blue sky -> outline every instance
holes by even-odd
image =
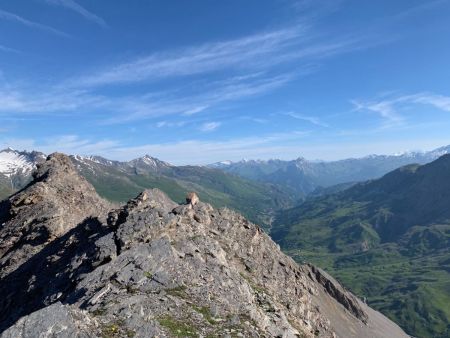
[[[18,149],[37,149],[48,153],[56,150],[75,154],[96,154],[115,159],[125,160],[148,154],[176,164],[200,164],[246,158],[272,158],[291,159],[299,157],[330,160],[376,153],[394,153],[409,150],[426,150],[450,144],[450,1],[440,0],[347,0],[244,0],[172,0],[124,1],[74,0],[0,0],[0,144]]]

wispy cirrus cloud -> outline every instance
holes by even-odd
[[[187,110],[183,112],[183,115],[190,116],[201,112],[209,108],[209,106],[207,105],[199,105],[201,106],[194,107]]]
[[[227,103],[251,98],[273,92],[298,78],[315,70],[310,64],[316,65],[323,58],[361,48],[361,39],[345,37],[329,38],[316,34],[309,23],[305,23],[246,36],[232,40],[212,42],[148,55],[140,58],[113,65],[87,75],[76,76],[48,88],[0,88],[0,98],[4,104],[0,107],[0,113],[12,113],[26,116],[44,114],[50,115],[73,114],[88,116],[100,120],[102,124],[114,124],[158,118],[171,115],[190,116],[197,114],[210,114]],[[140,83],[140,92],[147,82],[154,82],[171,78],[179,78],[190,75],[205,75],[214,72],[214,80],[204,81],[188,88],[172,83],[168,90],[154,93],[138,94],[109,94],[105,86],[116,85],[126,86]],[[71,0],[44,0],[50,3],[67,7],[76,10],[75,2]],[[304,116],[303,120],[319,125],[324,123],[313,117]],[[176,87],[176,95],[170,92]]]
[[[215,42],[197,46],[188,47],[168,52],[162,52],[112,66],[94,74],[74,79],[75,85],[90,86],[95,86],[132,83],[146,81],[154,81],[161,78],[200,74],[225,69],[231,67],[245,68],[257,66],[253,62],[262,63],[267,62],[267,58],[261,58],[261,56],[271,54],[292,44],[297,39],[304,34],[304,29],[297,27],[258,34],[230,41]]]
[[[408,95],[400,95],[398,96],[369,101],[355,100],[350,101],[354,107],[354,111],[369,111],[378,114],[385,122],[384,127],[391,127],[404,125],[403,124],[407,121],[403,113],[406,108],[413,106],[422,105],[431,106],[438,110],[450,112],[450,96],[446,96],[438,94],[425,92]]]
[[[98,95],[93,95],[81,90],[66,91],[46,89],[41,92],[34,92],[33,89],[27,89],[9,86],[0,87],[0,100],[2,103],[0,106],[0,114],[14,114],[18,116],[43,115],[41,114],[50,115],[73,111],[77,109],[89,107],[96,108],[106,105],[110,101],[106,98]]]
[[[292,79],[292,74],[285,74],[273,76],[265,76],[261,75],[257,78],[251,77],[248,82],[233,78],[204,84],[200,89],[201,93],[179,93],[176,98],[165,92],[157,92],[140,95],[118,96],[111,96],[101,95],[87,90],[58,88],[45,90],[36,93],[31,89],[24,89],[13,87],[0,87],[0,114],[13,114],[26,117],[40,115],[84,114],[96,117],[90,113],[97,112],[97,117],[103,112],[108,112],[107,117],[102,117],[101,124],[117,124],[173,115],[179,115],[188,117],[228,102],[232,102],[264,94],[279,88]]]
[[[283,113],[283,114],[295,119],[305,121],[317,126],[322,127],[329,127],[329,125],[325,123],[320,119],[317,117],[305,115],[299,113],[293,112],[286,112],[288,113]]]
[[[187,124],[187,122],[185,121],[160,121],[156,123],[156,127],[158,128],[169,127],[169,128],[174,127],[181,127]]]
[[[193,115],[193,112],[199,113],[228,102],[232,102],[253,97],[267,93],[279,88],[291,80],[292,75],[288,74],[273,76],[266,76],[246,82],[236,81],[222,81],[208,84],[201,94],[197,94],[181,95],[176,98],[162,96],[162,97],[148,101],[134,98],[128,98],[122,101],[122,110],[127,110],[128,114],[120,114],[104,121],[104,123],[113,124],[128,122],[163,116],[180,114],[186,116]]]
[[[400,114],[395,107],[396,102],[392,100],[385,100],[373,102],[365,102],[357,100],[350,100],[354,107],[354,111],[367,111],[378,114],[384,121],[384,126],[387,127],[398,126],[404,122],[404,118]]]
[[[429,93],[420,93],[422,94],[417,94],[410,97],[410,100],[417,103],[426,104],[433,106],[441,110],[450,112],[450,96],[447,96]]]
[[[200,130],[204,132],[211,132],[215,130],[220,127],[222,123],[220,122],[206,122],[202,124],[199,129]]]
[[[17,23],[28,27],[34,29],[36,29],[64,37],[69,37],[69,35],[68,34],[64,32],[46,25],[35,22],[24,18],[20,16],[10,12],[6,11],[0,9],[0,20],[4,20]]]
[[[110,85],[121,85],[149,81],[155,81],[162,78],[186,76],[216,72],[233,69],[237,71],[247,70],[267,70],[275,66],[298,60],[315,60],[361,47],[361,39],[345,37],[333,40],[318,37],[307,24],[300,24],[290,27],[256,34],[232,40],[207,43],[199,46],[193,46],[166,52],[155,53],[144,57],[110,66],[92,74],[75,78],[70,81],[70,85],[90,87]]]
[[[97,15],[89,11],[83,7],[73,0],[43,0],[47,3],[54,5],[63,7],[73,11],[85,18],[85,19],[94,23],[106,29],[107,25],[104,19],[103,19]]]

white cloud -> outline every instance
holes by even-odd
[[[44,0],[48,3],[55,5],[64,7],[77,13],[82,16],[86,19],[98,25],[103,27],[107,27],[107,25],[105,21],[100,17],[89,11],[83,7],[73,0]]]
[[[309,24],[300,24],[293,26],[255,34],[231,40],[215,42],[152,54],[141,58],[117,64],[86,75],[76,76],[52,87],[34,86],[27,88],[0,88],[0,113],[21,115],[28,118],[32,115],[59,115],[63,114],[88,116],[97,123],[114,124],[158,118],[170,115],[190,116],[207,111],[211,115],[228,103],[272,92],[312,70],[308,65],[310,61],[315,63],[322,58],[360,48],[361,39],[344,37],[332,40],[316,35]],[[165,92],[140,94],[133,94],[126,96],[98,94],[97,87],[116,84],[128,85],[143,81],[156,81],[166,78],[209,73],[216,71],[219,79],[206,83],[201,80],[191,87],[174,85]],[[100,24],[99,18],[81,7],[74,0],[44,0],[50,3],[66,7]],[[318,118],[303,115],[303,120],[317,125],[326,126]],[[305,61],[300,65],[275,68],[283,64],[300,60]]]
[[[311,28],[304,24],[277,30],[269,31],[227,41],[212,42],[197,46],[192,46],[170,51],[157,53],[133,60],[106,67],[102,71],[98,71],[91,74],[71,79],[68,83],[73,86],[98,86],[122,84],[128,84],[146,81],[155,81],[162,78],[177,77],[215,72],[232,69],[237,71],[248,70],[266,70],[281,64],[301,60],[318,59],[360,48],[362,42],[360,38],[350,38],[346,37],[331,41],[325,40],[312,32]]]
[[[189,109],[183,112],[183,115],[187,115],[188,116],[196,114],[201,112],[207,109],[209,107],[206,105],[202,105],[204,106],[200,106]]]
[[[171,128],[172,127],[181,127],[185,125],[186,125],[187,122],[185,121],[174,121],[176,122],[170,121],[160,121],[156,123],[156,127],[160,128],[167,127]]]
[[[407,126],[408,116],[405,115],[405,111],[412,107],[417,107],[417,105],[422,105],[431,106],[442,111],[450,111],[450,96],[446,96],[438,94],[424,92],[410,95],[406,95],[392,96],[387,98],[370,101],[353,100],[349,101],[354,105],[354,111],[367,111],[376,113],[384,120],[382,128],[403,127]]]
[[[18,23],[31,28],[35,28],[44,31],[60,36],[66,37],[70,36],[64,32],[61,31],[53,28],[52,27],[35,22],[29,20],[15,14],[0,9],[0,19]]]
[[[319,119],[319,118],[311,116],[308,116],[294,112],[288,112],[283,114],[291,117],[295,119],[306,121],[317,126],[324,127],[328,127],[330,126],[323,122]]]
[[[222,125],[221,124],[220,122],[206,122],[201,125],[199,129],[204,132],[210,132],[215,130]]]
[[[329,41],[314,34],[309,24],[300,24],[286,28],[268,31],[226,41],[213,42],[149,55],[138,59],[120,63],[86,75],[77,76],[50,87],[34,86],[27,88],[0,88],[0,113],[9,114],[21,114],[26,117],[42,114],[55,115],[68,114],[89,116],[100,119],[105,124],[124,123],[172,115],[189,116],[207,111],[211,114],[226,103],[269,93],[283,86],[304,74],[310,72],[312,68],[306,63],[287,70],[274,68],[278,65],[296,60],[315,61],[321,58],[357,48],[354,39],[339,39],[335,41]],[[131,84],[143,81],[155,81],[171,77],[219,72],[219,80],[211,81],[207,83],[200,81],[190,88],[174,85],[165,92],[141,94],[132,94],[127,96],[96,94],[99,86],[115,84]],[[50,3],[69,8],[94,21],[101,22],[80,6],[73,0],[44,0]],[[19,20],[9,12],[9,19]]]
[[[73,80],[75,85],[92,86],[139,82],[168,77],[198,74],[215,71],[231,67],[241,68],[246,67],[253,67],[261,63],[265,64],[272,59],[267,56],[277,57],[273,54],[290,46],[306,32],[302,27],[297,27],[262,33],[234,40],[206,44],[172,51],[153,54],[136,60],[116,65],[94,74]]]
[[[407,107],[416,106],[419,104],[432,106],[437,109],[443,111],[450,111],[450,97],[432,93],[416,93],[418,94],[406,95],[402,95],[385,99],[381,99],[369,101],[351,100],[355,111],[368,111],[376,113],[385,121],[384,127],[396,127],[404,125],[406,122],[406,118],[402,113]]]
[[[114,124],[128,122],[169,115],[182,115],[191,116],[209,108],[218,106],[223,103],[235,101],[261,95],[272,91],[280,87],[292,79],[290,75],[280,75],[273,77],[268,77],[257,79],[253,79],[249,82],[235,83],[226,82],[226,86],[222,83],[212,83],[208,85],[201,94],[196,94],[184,96],[181,93],[178,98],[166,97],[163,95],[157,99],[152,99],[148,100],[137,97],[132,97],[120,99],[116,98],[114,104],[110,104],[114,112],[120,109],[120,113],[104,122],[108,124]]]
[[[278,76],[252,77],[246,81],[234,78],[205,84],[199,87],[199,93],[187,94],[180,92],[176,98],[166,92],[127,96],[104,96],[84,90],[77,90],[69,88],[45,89],[41,87],[39,92],[34,92],[34,88],[23,89],[12,86],[0,86],[0,113],[11,115],[12,114],[27,117],[35,115],[86,115],[96,112],[98,117],[103,111],[108,112],[108,117],[102,119],[104,124],[114,124],[148,119],[171,115],[193,116],[211,107],[216,107],[224,103],[261,95],[279,88],[292,79],[292,75],[283,74]]]
[[[87,92],[79,90],[66,91],[62,90],[54,90],[48,89],[35,93],[33,89],[26,89],[9,86],[0,87],[0,102],[3,102],[0,106],[0,113],[13,114],[22,114],[26,115],[33,114],[60,114],[64,112],[72,111],[84,107],[98,108],[105,105],[110,101],[107,98],[97,95],[88,94]]]
[[[264,118],[255,117],[251,116],[241,116],[240,119],[254,122],[260,124],[265,124],[269,122],[269,120]]]
[[[441,110],[450,112],[450,97],[446,96],[428,93],[422,93],[411,97],[411,100],[416,102],[418,103],[431,105]]]
[[[363,102],[356,100],[352,100],[351,102],[354,106],[354,111],[367,111],[375,113],[379,115],[384,121],[383,127],[387,128],[400,125],[404,123],[404,118],[398,113],[395,107],[396,102],[391,100],[387,100],[376,102]]]

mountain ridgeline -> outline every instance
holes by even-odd
[[[394,169],[406,164],[419,163],[427,163],[450,151],[449,146],[422,153],[416,152],[393,156],[375,155],[362,158],[328,162],[308,161],[302,158],[292,161],[271,160],[261,161],[220,162],[209,166],[175,166],[147,155],[128,162],[112,161],[99,156],[70,156],[79,172],[91,182],[101,196],[115,202],[124,202],[145,188],[160,188],[176,201],[181,201],[185,190],[195,190],[201,195],[202,199],[218,207],[228,206],[237,210],[269,230],[276,211],[297,205],[302,200],[308,197],[327,194],[345,189],[356,182],[379,177]],[[9,148],[0,152],[0,198],[4,198],[26,185],[31,179],[31,173],[37,164],[45,160],[45,155],[38,152],[16,151]]]
[[[232,173],[241,177],[256,181],[275,184],[291,192],[298,198],[304,198],[318,189],[333,187],[343,189],[347,187],[348,183],[357,182],[378,178],[391,171],[408,164],[426,164],[450,152],[450,145],[427,152],[409,152],[397,155],[373,155],[360,158],[353,158],[335,161],[309,161],[303,158],[290,161],[276,160],[245,160],[237,162],[226,161],[213,164],[209,167],[218,168],[228,173]]]
[[[146,188],[158,188],[164,191],[175,201],[183,201],[185,191],[193,190],[198,192],[203,200],[217,207],[227,206],[237,210],[253,221],[269,228],[276,210],[296,205],[296,198],[283,188],[270,184],[263,184],[255,182],[215,169],[198,166],[174,166],[147,155],[128,162],[113,161],[97,156],[69,156],[76,168],[95,188],[101,196],[113,202],[125,202]],[[15,191],[25,186],[32,179],[31,174],[36,165],[45,160],[45,154],[34,152],[21,152],[8,149],[0,152],[0,169],[0,197],[5,198]]]
[[[0,204],[0,290],[0,338],[55,337],[281,337],[404,338],[408,337],[398,326],[359,300],[323,271],[311,265],[299,265],[283,253],[263,230],[229,208],[216,209],[198,199],[192,192],[183,204],[176,203],[158,189],[146,190],[120,207],[113,205],[99,197],[92,185],[78,173],[70,158],[61,154],[51,154],[46,161],[37,165],[31,184]]]
[[[270,235],[285,251],[300,261],[307,260],[326,268],[359,296],[368,298],[370,304],[401,324],[409,334],[420,337],[449,337],[450,329],[450,155],[445,155],[426,165],[409,165],[388,173],[380,179],[357,184],[341,192],[309,200],[297,207],[280,213]]]

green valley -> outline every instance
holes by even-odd
[[[398,323],[410,334],[419,337],[449,337],[450,330],[450,156],[446,155],[427,165],[412,165],[400,168],[386,175],[381,179],[358,184],[344,191],[310,200],[293,209],[279,213],[271,234],[284,250],[297,260],[313,262],[327,270],[360,297]]]
[[[227,207],[237,210],[254,222],[260,224],[267,229],[270,227],[275,211],[292,206],[295,202],[295,198],[282,189],[274,185],[255,182],[211,168],[196,166],[167,166],[160,163],[157,167],[131,166],[124,166],[122,162],[116,163],[116,165],[104,164],[87,159],[80,160],[72,157],[78,170],[95,188],[102,197],[115,202],[124,202],[146,189],[153,188],[158,188],[166,193],[174,200],[179,202],[183,202],[187,191],[196,191],[202,200],[207,202],[216,207]]]

